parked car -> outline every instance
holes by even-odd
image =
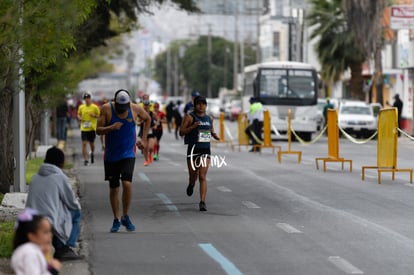
[[[343,130],[349,134],[354,135],[358,138],[361,137],[370,137],[377,129],[377,120],[374,115],[373,108],[369,105],[364,102],[356,101],[345,101],[340,104],[338,115],[338,124]]]
[[[237,120],[239,115],[242,111],[242,101],[240,100],[232,100],[229,105],[229,110],[228,119],[230,119],[232,121]]]

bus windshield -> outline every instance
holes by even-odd
[[[312,70],[296,69],[277,69],[273,68],[271,69],[261,69],[259,76],[259,98],[265,98],[269,97],[274,98],[287,98],[291,99],[295,98],[304,99],[315,99],[316,89],[315,77]]]

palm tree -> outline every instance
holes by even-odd
[[[322,67],[321,75],[327,84],[338,81],[343,73],[350,68],[351,73],[350,86],[351,98],[360,99],[364,100],[362,69],[362,65],[367,58],[363,51],[357,46],[355,34],[350,29],[342,4],[342,0],[310,0],[311,9],[306,18],[309,26],[314,27],[309,39],[318,39],[315,49]]]
[[[385,8],[386,8],[390,1],[388,0],[343,0],[343,6],[346,13],[347,20],[350,29],[356,37],[357,44],[367,57],[374,58],[375,66],[374,82],[376,86],[377,94],[377,101],[383,104],[382,90],[383,86],[382,61],[381,51],[384,45],[382,20]]]

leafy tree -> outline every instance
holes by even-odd
[[[369,58],[374,58],[375,64],[374,82],[376,86],[377,94],[377,100],[382,104],[384,103],[382,93],[383,86],[382,57],[382,51],[384,44],[384,37],[382,20],[385,8],[386,8],[390,1],[388,0],[343,0],[343,5],[345,9],[348,24],[350,29],[356,37],[357,45]]]
[[[315,49],[322,67],[321,74],[325,82],[330,83],[340,80],[341,75],[350,68],[351,73],[350,86],[351,98],[364,100],[362,69],[362,65],[367,58],[364,51],[359,48],[355,35],[349,28],[348,20],[342,7],[342,0],[310,0],[311,8],[307,16],[307,21],[309,25],[314,27],[309,39],[319,39],[315,45]]]
[[[181,96],[186,87],[190,91],[195,89],[201,92],[202,94],[207,95],[207,83],[210,77],[212,88],[212,96],[217,98],[220,87],[233,87],[233,56],[229,50],[233,48],[233,42],[220,37],[211,37],[212,43],[212,55],[211,53],[212,65],[209,69],[208,52],[208,36],[200,36],[197,41],[191,41],[187,40],[181,41],[175,41],[170,44],[170,52],[172,57],[185,49],[184,55],[179,60],[179,69],[185,79],[181,84],[187,87],[181,86]],[[162,87],[167,87],[166,77],[167,73],[167,49],[166,51],[158,55],[155,60],[154,69],[154,78],[159,82]],[[245,45],[245,62],[246,66],[255,63],[255,52],[250,45]],[[172,65],[172,69],[175,67]]]
[[[0,164],[0,192],[8,192],[9,184],[13,182],[13,149],[11,145],[13,141],[12,123],[13,113],[13,95],[17,90],[16,84],[18,77],[16,65],[22,60],[22,66],[26,81],[25,88],[29,120],[28,127],[36,126],[35,119],[39,117],[37,112],[46,106],[51,107],[54,101],[68,90],[82,74],[87,75],[85,64],[92,61],[77,63],[76,69],[68,61],[76,62],[80,60],[93,49],[102,45],[106,45],[107,40],[133,27],[139,12],[146,12],[151,4],[162,4],[166,0],[76,0],[72,1],[44,0],[2,0],[0,4],[0,28],[2,32],[0,39],[0,72],[2,81],[0,83]],[[195,4],[189,0],[172,0],[171,2],[186,10],[197,11]],[[118,29],[114,28],[114,18],[116,18]],[[66,74],[75,71],[73,75]]]
[[[0,71],[3,80],[0,84],[0,157],[0,192],[7,192],[13,180],[13,147],[9,145],[13,143],[12,123],[13,111],[13,94],[17,92],[15,83],[18,77],[16,64],[21,64],[25,74],[30,74],[34,67],[39,72],[43,72],[59,58],[65,56],[74,46],[74,40],[71,34],[75,26],[80,24],[88,14],[89,10],[93,8],[94,0],[76,1],[39,0],[25,1],[0,1],[0,27],[2,31],[0,38],[0,58],[1,62]],[[29,90],[37,83],[28,81]]]

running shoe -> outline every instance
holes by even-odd
[[[89,164],[88,160],[84,160],[84,166],[88,166],[88,162]]]
[[[132,223],[128,215],[126,215],[121,218],[121,224],[126,227],[127,231],[135,231],[135,227]]]
[[[202,211],[207,211],[206,205],[204,201],[200,201],[199,206],[199,210]]]
[[[192,196],[194,189],[195,184],[191,184],[189,183],[187,187],[186,192],[188,196]]]
[[[149,161],[144,161],[144,166],[147,166],[151,163]]]
[[[154,161],[157,161],[159,159],[159,155],[157,154],[155,154],[154,157]]]
[[[113,222],[112,229],[111,227],[110,232],[114,233],[119,231],[120,230],[121,222],[120,223],[119,219],[114,219]]]

